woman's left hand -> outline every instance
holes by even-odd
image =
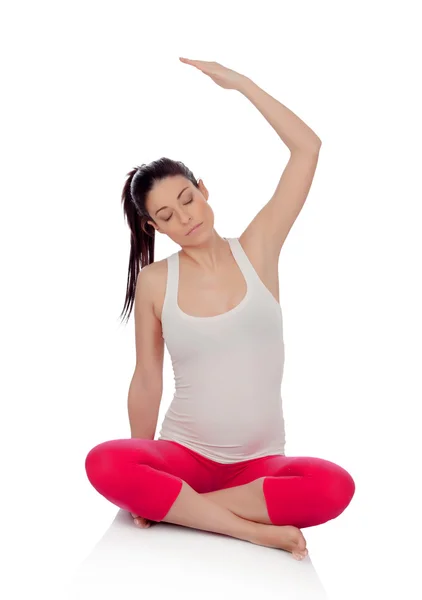
[[[247,78],[243,75],[235,71],[225,67],[219,63],[215,62],[194,60],[179,57],[180,60],[185,63],[194,66],[210,77],[216,83],[224,89],[232,89],[239,90],[242,83],[244,83]]]

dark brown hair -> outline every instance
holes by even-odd
[[[146,210],[146,201],[149,193],[156,183],[168,177],[181,175],[190,181],[198,188],[198,183],[191,170],[180,161],[176,161],[163,157],[155,161],[133,168],[127,175],[127,179],[124,185],[121,199],[125,216],[131,233],[131,242],[125,303],[120,317],[124,316],[127,309],[126,324],[129,319],[134,303],[136,283],[139,272],[144,266],[154,262],[155,227],[147,223],[148,220],[155,221]]]

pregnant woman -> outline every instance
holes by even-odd
[[[307,197],[316,169],[321,143],[319,137],[291,111],[257,86],[252,80],[215,62],[181,59],[183,63],[195,67],[225,89],[237,90],[250,100],[273,127],[291,153],[274,194],[239,237],[221,237],[214,228],[214,216],[205,186],[183,163],[164,158],[130,171],[121,197],[131,233],[131,250],[125,306],[129,315],[134,304],[136,365],[129,391],[128,404],[131,438],[105,441],[89,450],[85,463],[88,479],[97,491],[113,504],[131,513],[141,528],[162,521],[232,536],[255,544],[284,549],[299,561],[307,555],[306,541],[301,530],[337,518],[349,504],[356,490],[353,478],[343,467],[323,458],[285,455],[285,431],[280,389],[284,365],[283,319],[278,294],[278,262],[281,248]],[[170,353],[176,389],[158,438],[154,439],[162,393],[164,343]],[[168,236],[182,248],[162,261],[154,262],[155,231]]]

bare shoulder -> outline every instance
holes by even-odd
[[[167,277],[167,258],[161,259],[143,267],[139,274],[144,273],[145,288],[148,288],[148,292],[153,311],[156,317],[161,321],[161,316],[162,306],[164,299]]]

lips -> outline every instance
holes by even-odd
[[[198,227],[203,223],[201,223],[197,225],[189,231],[186,235],[188,235]]]

